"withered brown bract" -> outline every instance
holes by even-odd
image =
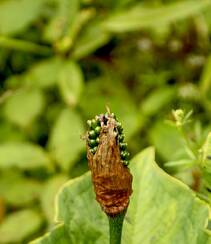
[[[121,163],[120,151],[117,138],[117,132],[115,129],[116,122],[114,118],[108,117],[107,123],[105,124],[101,121],[101,131],[99,137],[99,144],[96,152],[94,155],[90,152],[88,142],[87,145],[87,156],[89,164],[90,169],[92,174],[92,180],[94,185],[94,189],[96,194],[96,199],[100,204],[103,210],[106,214],[110,216],[114,216],[126,210],[129,203],[129,198],[132,193],[132,176],[128,168]]]

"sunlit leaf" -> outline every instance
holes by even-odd
[[[31,0],[8,0],[6,1],[1,1],[0,4],[0,34],[14,34],[22,30],[31,24],[34,20],[40,16],[43,6],[45,2],[44,0],[35,0],[37,1]]]
[[[108,30],[114,32],[136,31],[145,28],[158,28],[171,23],[188,17],[201,11],[211,4],[209,0],[196,1],[192,0],[185,0],[187,1],[182,1],[170,3],[169,4],[154,8],[150,7],[145,7],[140,4],[128,10],[123,11],[114,14],[104,21],[103,26]]]
[[[0,169],[18,168],[21,169],[28,169],[30,170],[42,167],[49,168],[50,166],[50,161],[47,155],[42,148],[38,146],[28,142],[7,142],[9,143],[0,144]]]

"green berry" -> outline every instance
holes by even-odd
[[[129,153],[125,151],[122,151],[121,154],[121,158],[124,159],[128,159],[129,155]]]
[[[121,123],[119,122],[117,122],[117,128],[120,134],[121,133],[123,132],[123,128]]]
[[[96,150],[97,152],[97,147],[95,147],[89,150],[92,152],[90,153],[95,154]]]
[[[88,119],[87,124],[90,128],[92,123],[92,122],[93,121],[89,120]]]
[[[98,136],[100,133],[101,127],[99,126],[98,125],[95,129],[95,132]]]
[[[124,135],[122,134],[118,136],[119,142],[123,142],[124,140]]]
[[[99,138],[96,138],[96,143],[99,144],[100,140]]]
[[[116,115],[113,113],[111,113],[111,117],[113,117],[116,121]]]
[[[89,145],[92,149],[93,148],[98,145],[97,144],[96,140],[91,139],[90,141],[89,139]]]
[[[124,159],[123,164],[124,166],[128,166],[129,165],[129,161],[125,160]]]
[[[97,121],[94,119],[92,119],[91,122],[91,128],[94,129],[97,127]]]
[[[120,144],[120,149],[123,150],[125,150],[127,147],[127,143],[120,143],[119,146]]]
[[[93,130],[89,131],[88,135],[89,133],[89,138],[91,139],[95,139],[97,135],[96,134],[94,130]]]

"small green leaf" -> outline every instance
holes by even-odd
[[[10,214],[0,225],[0,243],[23,243],[22,241],[39,230],[43,221],[42,217],[41,217],[36,211],[32,210],[27,209],[29,210],[23,210]]]
[[[52,154],[55,158],[58,164],[63,170],[67,170],[71,168],[79,157],[84,148],[84,143],[81,138],[84,132],[83,124],[81,119],[75,111],[67,109],[64,109],[59,116],[54,126],[50,136],[49,147]]]
[[[75,43],[73,51],[72,56],[77,59],[80,59],[92,53],[97,49],[104,45],[109,41],[110,37],[110,35],[104,30],[103,30],[99,24],[94,24],[90,25],[86,28],[83,31],[79,36],[76,43]]]
[[[41,196],[41,205],[44,213],[49,223],[52,223],[54,219],[54,218],[55,198],[56,194],[63,183],[64,184],[66,180],[67,182],[67,176],[63,175],[59,175],[52,178],[48,181],[46,183],[43,187],[43,190]]]
[[[28,169],[30,170],[42,167],[49,168],[50,168],[50,163],[49,159],[47,155],[42,149],[42,148],[37,145],[31,143],[25,142],[7,142],[9,143],[0,144],[0,169],[7,169],[15,167],[15,168],[24,169]]]
[[[176,127],[172,125],[162,121],[159,122],[158,121],[150,131],[149,136],[152,144],[155,145],[157,152],[161,155],[164,160],[169,161],[176,161],[181,159],[188,158],[188,155],[184,146],[184,142],[182,137]]]
[[[37,1],[31,0],[9,0],[5,1],[1,1],[0,4],[0,35],[4,34],[8,35],[11,34],[15,34],[21,31],[32,23],[35,19],[39,17],[42,11],[45,1],[43,0],[35,0]]]
[[[64,101],[65,101],[67,105],[73,106],[77,104],[78,101],[83,90],[84,83],[83,78],[83,74],[80,68],[77,64],[70,60],[65,63],[60,73],[58,83],[59,88]]]
[[[117,32],[136,31],[145,28],[158,28],[162,27],[171,23],[188,17],[194,14],[198,13],[210,5],[211,5],[211,2],[208,0],[194,1],[196,0],[189,0],[185,1],[182,1],[170,3],[162,6],[154,8],[150,7],[144,7],[143,5],[139,4],[131,9],[120,12],[110,16],[107,20],[104,21],[103,25],[105,29],[113,32]]]
[[[34,65],[24,76],[23,78],[25,82],[25,84],[30,86],[42,88],[47,88],[51,87],[56,84],[56,83],[58,79],[58,74],[60,71],[63,65],[62,59],[58,58],[59,57],[55,57],[53,58],[47,59],[44,61],[39,62]]]
[[[185,159],[183,159],[174,161],[170,161],[166,163],[165,164],[165,168],[171,172],[174,173],[172,172],[177,172],[185,170],[190,168],[194,166],[195,162],[195,161],[189,158]]]
[[[21,127],[26,127],[30,125],[39,115],[41,113],[44,106],[44,99],[43,95],[41,91],[36,89],[22,89],[16,92],[8,98],[5,104],[4,111],[6,118],[15,124]]]
[[[149,116],[152,115],[156,114],[162,107],[170,103],[173,98],[174,100],[175,92],[176,92],[175,89],[168,87],[162,87],[150,93],[150,95],[146,98],[145,99],[141,105],[141,113],[143,112],[144,114]]]

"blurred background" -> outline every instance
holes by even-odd
[[[41,235],[53,226],[54,212],[54,199],[57,191],[67,180],[79,176],[88,170],[86,158],[85,143],[82,139],[86,129],[86,120],[100,113],[104,113],[106,104],[117,115],[118,119],[122,122],[131,157],[147,146],[153,145],[156,149],[157,163],[169,173],[179,178],[196,190],[200,174],[187,166],[192,153],[184,147],[184,137],[192,142],[191,148],[197,152],[201,147],[210,129],[211,109],[211,0],[145,0],[140,1],[128,0],[0,0],[0,243],[25,243]],[[169,122],[174,120],[172,109],[182,108],[185,114],[193,110],[191,121],[182,132]],[[179,173],[164,165],[186,165]]]

